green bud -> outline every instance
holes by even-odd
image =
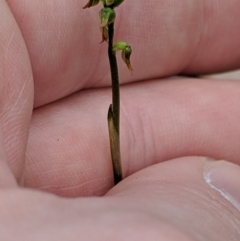
[[[120,41],[115,44],[114,44],[113,48],[113,52],[116,53],[118,51],[122,51],[122,52],[121,56],[124,62],[127,66],[130,71],[131,71],[132,73],[133,69],[130,62],[130,58],[132,51],[131,46],[125,42]]]
[[[89,0],[89,2],[82,8],[84,9],[92,7],[98,4],[100,0]]]
[[[103,28],[110,24],[114,22],[116,15],[114,10],[113,9],[104,7],[104,8],[100,10],[99,14],[100,18],[100,27]]]

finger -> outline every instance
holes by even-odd
[[[225,79],[234,80],[239,80],[240,78],[240,70],[238,69],[239,70],[231,71],[223,73],[216,74],[205,76],[205,78],[216,79],[223,79],[227,80]]]
[[[33,105],[33,85],[31,67],[25,44],[15,20],[5,1],[0,1],[0,48],[1,52],[0,63],[1,88],[0,103],[0,118],[3,140],[6,150],[6,158],[10,167],[18,182],[19,182],[23,175],[27,139],[28,135],[28,131]]]
[[[201,240],[224,240],[231,236],[232,240],[238,240],[240,237],[239,229],[240,213],[240,194],[239,196],[240,167],[223,161],[217,162],[204,158],[198,157],[184,157],[152,166],[137,173],[128,178],[118,185],[106,195],[114,197],[126,203],[132,203],[134,208],[141,208],[143,212],[147,212],[162,218],[167,223],[176,225],[180,230],[184,231],[191,237],[197,237]],[[213,232],[213,230],[219,230],[219,232]]]
[[[218,159],[226,159],[240,164],[239,159],[240,152],[239,147],[239,140],[240,130],[239,123],[240,115],[239,111],[240,81],[227,81],[179,79],[167,79],[160,81],[149,81],[123,86],[121,93],[121,119],[120,123],[122,164],[125,177],[147,166],[181,156],[208,156]],[[100,195],[106,192],[113,184],[113,177],[107,126],[107,111],[110,100],[110,89],[104,89],[83,91],[66,99],[35,110],[33,115],[27,151],[26,186],[38,188],[65,196],[92,195]]]
[[[121,83],[127,83],[139,80],[174,75],[179,73],[196,74],[208,73],[232,69],[240,66],[240,51],[239,47],[240,35],[239,11],[240,5],[240,0],[223,1],[180,1],[149,1],[139,0],[137,1],[126,1],[117,9],[116,30],[116,40],[123,39],[131,44],[133,49],[132,64],[135,70],[132,78],[123,63],[119,61]],[[27,45],[32,64],[35,82],[35,106],[39,106],[68,95],[80,89],[99,86],[106,86],[110,85],[109,63],[107,57],[107,48],[106,44],[99,45],[101,38],[98,21],[98,13],[100,6],[89,10],[83,10],[82,6],[86,5],[86,0],[74,1],[65,0],[57,1],[29,1],[7,0],[19,25]]]
[[[101,241],[124,240],[140,241],[151,240],[186,241],[207,240],[212,241],[216,240],[223,241],[227,240],[238,241],[240,237],[239,230],[240,213],[236,206],[210,185],[208,181],[204,178],[209,171],[213,174],[216,182],[216,176],[228,183],[227,191],[232,193],[233,189],[239,196],[239,182],[240,172],[239,167],[230,165],[222,162],[218,163],[199,157],[189,157],[170,161],[153,166],[143,170],[128,178],[111,190],[106,197],[98,198],[86,198],[64,199],[55,196],[34,191],[1,192],[0,206],[3,210],[0,216],[0,236],[10,241],[17,240],[29,241],[33,240],[70,240],[74,241],[81,240]],[[221,180],[221,185],[225,184]]]
[[[7,162],[6,151],[4,145],[4,144],[2,136],[2,129],[1,127],[0,134],[0,190],[2,190],[6,188],[12,188],[17,186],[17,183],[15,178],[9,167],[9,166]]]

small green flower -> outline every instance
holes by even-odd
[[[132,51],[131,46],[125,42],[121,41],[114,44],[113,48],[113,52],[116,53],[118,51],[122,51],[122,52],[121,56],[124,62],[127,66],[130,71],[131,71],[132,73],[133,69],[130,62],[130,58]]]
[[[82,8],[84,9],[92,7],[96,5],[101,1],[99,0],[89,0],[89,2]]]
[[[114,22],[116,15],[114,10],[110,8],[105,7],[101,9],[99,13],[100,21],[100,27],[103,28]]]

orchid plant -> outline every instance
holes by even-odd
[[[103,6],[99,13],[100,23],[100,27],[102,35],[102,42],[108,42],[108,54],[110,66],[111,75],[112,83],[112,103],[109,108],[108,113],[108,124],[110,144],[114,178],[115,185],[122,180],[122,171],[120,149],[120,139],[119,135],[120,129],[119,123],[120,115],[120,103],[119,80],[118,69],[116,55],[116,51],[122,51],[121,55],[124,62],[127,66],[130,71],[133,71],[130,61],[130,57],[132,52],[131,46],[125,42],[121,41],[113,44],[114,34],[114,24],[116,16],[116,13],[114,9],[124,2],[124,0],[91,0],[82,8],[84,9],[92,7],[96,5],[101,1]]]

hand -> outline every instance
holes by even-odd
[[[113,181],[106,117],[111,98],[109,71],[106,44],[98,44],[101,40],[98,24],[98,7],[88,10],[81,10],[86,1],[29,1],[9,0],[7,5],[5,1],[0,1],[0,37],[1,119],[2,141],[1,145],[0,180],[1,189],[0,196],[0,240],[45,240],[117,240],[179,240],[240,240],[240,205],[239,188],[240,170],[238,166],[230,163],[240,164],[239,157],[240,81],[218,80],[184,77],[162,78],[178,75],[199,75],[239,68],[240,49],[239,44],[240,28],[239,13],[240,1],[221,2],[217,5],[208,0],[203,7],[203,1],[160,1],[126,1],[117,9],[119,13],[116,22],[116,41],[122,38],[131,44],[133,51],[131,62],[135,71],[132,77],[123,62],[119,61],[120,81],[124,84],[121,88],[121,140],[122,162],[125,180],[112,189]],[[73,197],[103,195],[103,198],[73,198]],[[205,156],[218,160],[224,159],[230,162],[213,162]],[[18,184],[25,186],[19,189]]]

